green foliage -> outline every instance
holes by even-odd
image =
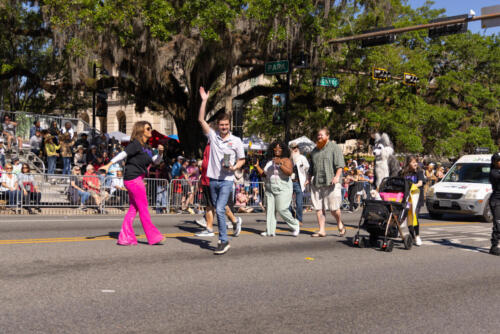
[[[372,131],[388,132],[395,144],[397,151],[451,156],[473,151],[476,146],[494,147],[500,136],[500,37],[469,33],[429,39],[425,30],[400,34],[394,44],[362,49],[359,41],[332,46],[328,40],[390,25],[400,27],[425,23],[443,14],[443,10],[430,9],[431,1],[414,10],[403,0],[329,1],[332,6],[327,13],[324,2],[304,0],[194,0],[187,1],[143,0],[43,0],[39,8],[33,7],[30,1],[6,2],[0,9],[0,20],[6,28],[0,32],[1,74],[8,73],[18,66],[38,73],[41,78],[52,77],[68,79],[68,59],[74,61],[105,56],[109,62],[126,53],[130,61],[120,68],[131,81],[141,82],[142,87],[136,88],[151,93],[145,98],[159,105],[157,87],[179,93],[186,87],[191,94],[196,94],[199,83],[211,85],[215,94],[223,94],[225,87],[221,80],[229,63],[246,69],[251,61],[258,64],[270,59],[294,58],[299,52],[306,52],[311,65],[309,69],[296,69],[292,76],[290,127],[292,136],[312,135],[319,126],[328,126],[337,142],[355,138],[368,142]],[[183,69],[186,82],[146,82],[136,64],[140,61],[155,61],[157,54],[150,51],[153,45],[157,51],[179,35],[200,46],[195,57],[187,58]],[[268,140],[283,136],[284,128],[273,126],[270,99],[262,97],[248,104],[245,127],[246,134],[257,134]],[[19,88],[17,93],[4,98],[18,108],[27,100],[41,104],[40,89],[35,80],[26,80],[21,76],[12,81]],[[196,120],[197,97],[189,96],[163,105],[174,110],[183,110],[186,114],[177,116],[178,120]],[[43,28],[44,18],[48,18],[54,38],[16,34],[16,30],[28,31]],[[395,77],[386,82],[376,82],[368,76],[373,67],[387,68]],[[341,84],[338,89],[317,87],[313,84],[319,76],[338,77]],[[404,72],[414,73],[421,79],[417,87],[403,86],[400,79]],[[234,42],[247,35],[252,37],[244,52],[234,48]],[[119,41],[120,50],[102,50],[108,40]],[[275,88],[285,88],[283,77],[271,82]],[[164,69],[166,78],[175,70],[169,62]],[[91,82],[85,78],[77,78],[84,82]],[[134,91],[134,97],[142,92]]]

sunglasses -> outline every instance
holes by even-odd
[[[150,131],[153,129],[151,127],[147,127],[146,126],[145,131]]]

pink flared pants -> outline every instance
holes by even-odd
[[[144,184],[144,174],[130,181],[124,180],[124,187],[128,190],[130,207],[124,218],[118,240],[118,244],[123,245],[136,245],[137,241],[133,227],[133,221],[138,211],[145,234],[150,245],[160,242],[163,238],[163,237],[159,230],[153,225],[149,211],[145,185]]]

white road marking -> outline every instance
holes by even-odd
[[[101,292],[106,293],[115,293],[115,290],[101,290]]]

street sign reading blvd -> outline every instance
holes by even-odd
[[[318,86],[331,87],[337,88],[339,86],[339,82],[338,78],[322,77],[318,80]]]

